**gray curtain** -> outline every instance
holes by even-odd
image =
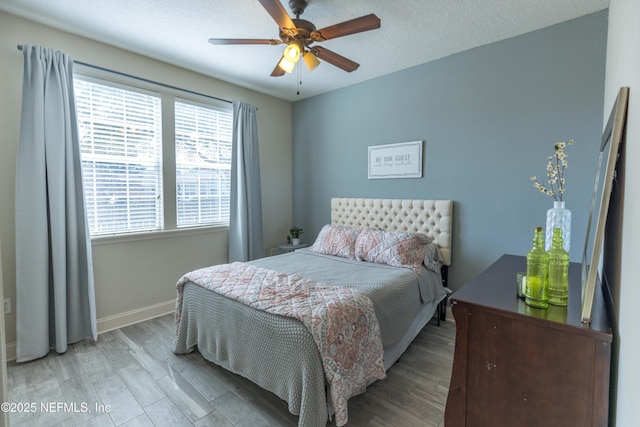
[[[89,337],[97,338],[91,245],[83,197],[81,165],[73,88],[73,61],[68,55],[38,46],[26,46],[22,47],[24,60],[22,112],[16,171],[16,303],[17,361],[22,362],[45,356],[52,348],[61,353],[67,350],[67,344]]]
[[[233,131],[231,173],[230,216],[229,237],[229,261],[247,261],[264,257],[264,250],[261,199],[261,188],[256,111],[256,107],[245,102],[233,101]]]

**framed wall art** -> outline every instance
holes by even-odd
[[[368,179],[410,178],[422,178],[422,160],[423,141],[412,141],[399,143],[371,146],[368,147]]]

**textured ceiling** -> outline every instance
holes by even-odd
[[[347,73],[327,63],[323,63],[310,74],[303,65],[301,72],[302,85],[297,96],[297,72],[277,78],[269,76],[284,50],[282,45],[214,46],[208,43],[208,38],[278,38],[278,26],[257,0],[0,0],[1,10],[100,41],[284,99],[294,101],[354,84],[489,43],[512,37],[608,8],[609,0],[312,0],[301,17],[321,28],[374,12],[382,20],[380,29],[322,42],[322,46],[360,63],[360,69]],[[280,0],[289,12],[288,0]]]

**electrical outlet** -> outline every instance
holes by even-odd
[[[11,314],[12,310],[11,299],[9,298],[5,299],[4,298],[3,310],[4,314]]]

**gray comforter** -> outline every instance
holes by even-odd
[[[328,414],[324,374],[318,350],[312,336],[299,320],[266,313],[229,299],[192,283],[187,283],[184,288],[182,312],[173,351],[180,354],[188,353],[196,347],[205,358],[249,379],[288,402],[290,412],[299,416],[299,427],[326,426]],[[402,337],[423,303],[439,301],[446,296],[439,275],[425,268],[419,276],[410,270],[316,254],[307,249],[253,261],[255,265],[289,274],[294,273],[320,282],[345,286],[353,286],[368,294],[373,303],[380,326],[383,345],[390,345]]]

